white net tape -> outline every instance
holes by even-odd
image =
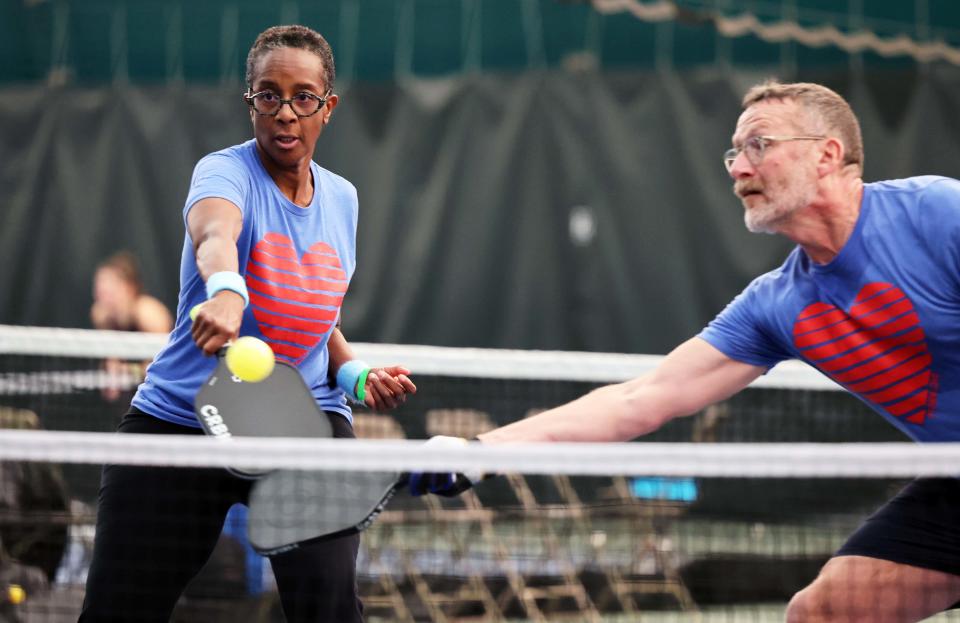
[[[248,469],[309,469],[362,471],[455,471],[460,472],[588,475],[635,474],[657,476],[743,477],[756,478],[785,477],[876,477],[957,476],[960,463],[960,443],[927,444],[891,443],[822,444],[814,443],[721,443],[557,443],[486,445],[476,442],[454,448],[425,446],[423,441],[261,438],[216,439],[211,437],[10,430],[0,430],[0,460],[223,467],[241,464]]]
[[[621,382],[641,375],[653,369],[662,357],[654,355],[439,347],[431,346],[351,343],[357,356],[375,366],[399,363],[408,367],[416,374],[475,378],[574,381],[606,383]],[[121,332],[0,325],[0,354],[150,360],[165,344],[167,336]],[[754,387],[791,389],[834,390],[840,389],[835,383],[816,370],[801,362],[783,362],[768,374],[755,381]],[[29,386],[28,380],[38,383],[77,383],[84,388],[115,386],[124,380],[88,373],[45,373],[42,378],[26,377],[16,375],[0,376],[0,393],[17,393],[17,388]]]

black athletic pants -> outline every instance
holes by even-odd
[[[116,465],[104,466],[99,499],[94,550],[80,622],[168,623],[174,607],[186,585],[198,573],[211,554],[221,532],[227,511],[235,502],[247,503],[252,482],[235,477],[223,469],[194,469]],[[270,557],[285,615],[289,623],[353,623],[362,621],[362,605],[358,597],[355,570],[359,536],[355,535],[308,546]],[[180,434],[202,434],[201,430],[169,423],[131,408],[119,426],[119,433]],[[339,414],[328,413],[336,437],[355,437],[349,422]]]

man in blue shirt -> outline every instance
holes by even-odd
[[[205,156],[196,166],[183,212],[186,232],[181,261],[181,286],[176,323],[168,343],[152,363],[119,429],[121,433],[202,434],[192,408],[196,392],[217,363],[212,355],[238,335],[254,335],[268,342],[277,358],[296,366],[331,424],[334,437],[354,437],[348,398],[378,410],[392,408],[416,390],[404,367],[370,368],[355,358],[339,327],[341,305],[354,269],[358,201],[352,184],[312,162],[315,144],[336,107],[333,53],[322,35],[300,25],[269,28],[256,39],[247,58],[248,103],[255,139]],[[231,505],[248,500],[251,483],[220,469],[181,469],[112,465],[104,468],[98,508],[96,538],[81,621],[167,622],[183,589],[211,554]],[[287,621],[356,623],[363,620],[355,573],[359,537],[353,535],[270,557]],[[203,306],[192,323],[188,312],[201,302]]]
[[[479,436],[484,443],[555,441],[622,441],[648,433],[677,417],[690,415],[741,390],[781,360],[803,359],[838,382],[911,438],[921,442],[960,441],[960,181],[932,176],[863,184],[863,143],[855,114],[840,96],[821,85],[764,83],[748,91],[725,162],[744,207],[746,224],[750,231],[781,234],[798,244],[781,267],[757,278],[698,335],[678,346],[649,375],[598,389],[570,403]],[[788,621],[917,621],[960,602],[960,480],[918,479],[865,522],[823,569],[816,580],[792,599],[786,612]],[[464,480],[429,474],[414,479],[415,491],[454,492],[467,484]]]

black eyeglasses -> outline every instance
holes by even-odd
[[[331,95],[330,89],[321,97],[309,92],[300,92],[288,99],[281,98],[273,91],[265,90],[253,94],[247,93],[243,95],[245,100],[259,115],[273,116],[277,115],[284,104],[289,104],[294,113],[299,117],[308,117],[316,114],[327,101]]]
[[[766,150],[772,143],[779,142],[803,140],[820,140],[828,137],[822,136],[791,136],[761,135],[751,137],[745,140],[741,147],[727,150],[723,156],[723,160],[728,173],[732,168],[735,160],[741,152],[745,153],[748,159],[753,166],[758,166],[762,161]]]

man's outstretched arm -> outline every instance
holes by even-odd
[[[763,373],[766,369],[731,359],[701,338],[694,337],[680,345],[664,358],[657,368],[645,375],[622,383],[601,387],[569,403],[480,435],[479,439],[485,443],[534,442],[592,442],[625,441],[650,433],[674,418],[693,414],[740,391]]]

